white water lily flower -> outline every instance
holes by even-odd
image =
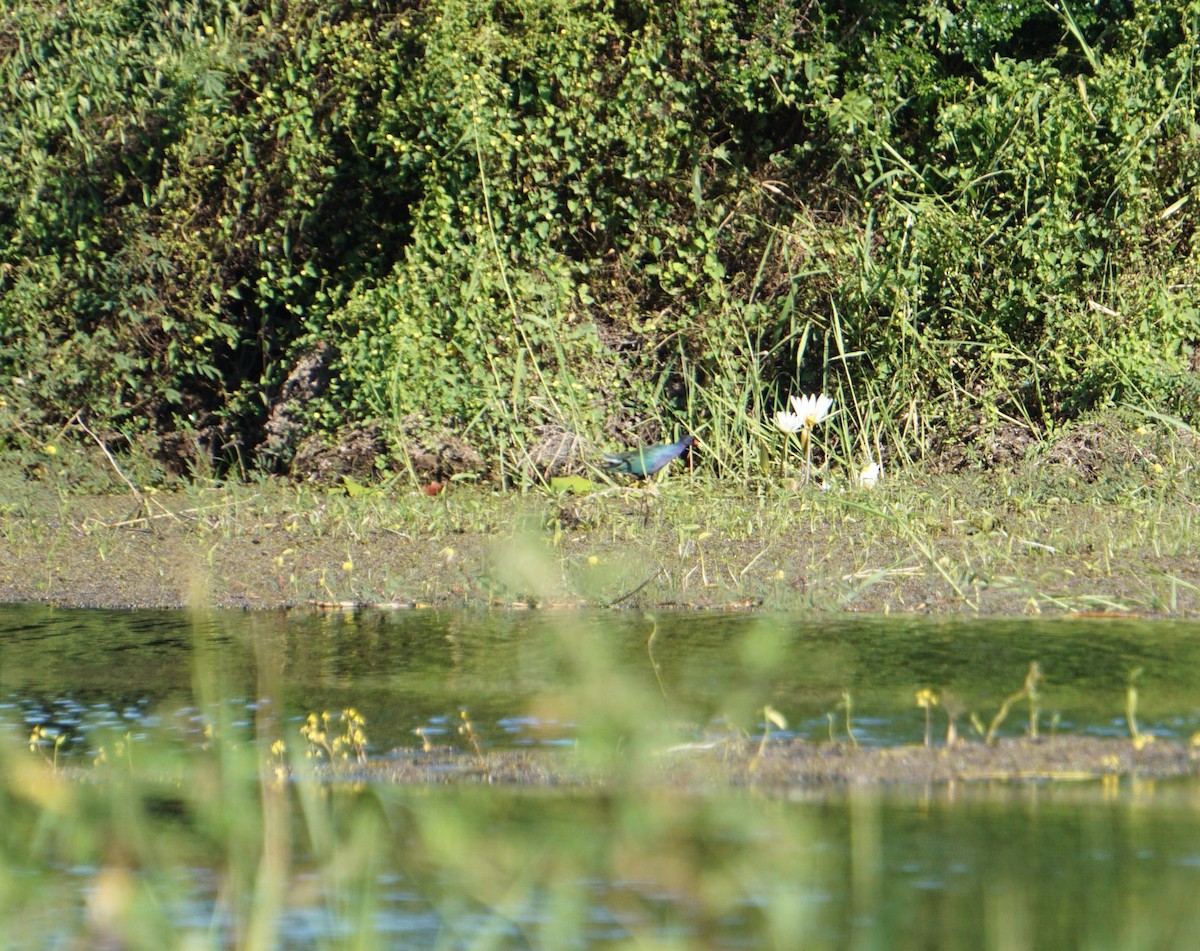
[[[857,481],[860,486],[864,488],[873,488],[879,481],[881,474],[881,467],[878,462],[873,462],[857,473]]]
[[[801,397],[793,396],[789,398],[796,415],[801,419],[805,428],[811,429],[827,417],[833,404],[832,398],[823,393],[807,395]]]
[[[801,416],[795,413],[781,411],[776,414],[776,424],[779,429],[786,433],[796,433],[805,427],[805,419]]]
[[[789,397],[794,412],[779,411],[775,418],[777,427],[789,434],[799,433],[800,441],[805,453],[804,484],[807,484],[811,472],[812,430],[827,417],[833,404],[833,399],[822,393],[806,395],[801,397],[793,396]],[[781,460],[781,475],[786,476],[787,465],[786,448]]]

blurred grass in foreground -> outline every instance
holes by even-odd
[[[206,712],[207,726],[189,735],[92,731],[90,762],[60,762],[50,733],[40,730],[27,742],[9,728],[0,747],[0,931],[22,947],[205,948],[347,947],[572,947],[633,944],[640,947],[689,947],[694,940],[734,943],[747,936],[780,947],[809,928],[801,894],[811,890],[814,866],[795,864],[811,843],[807,820],[778,805],[766,813],[739,795],[685,796],[656,781],[656,759],[668,738],[662,695],[618,668],[602,640],[563,626],[563,684],[537,703],[579,723],[578,759],[602,785],[565,792],[490,786],[403,787],[360,782],[361,772],[307,756],[315,745],[280,720],[283,659],[274,637],[257,638],[258,698],[249,724],[245,706],[227,701],[210,640],[197,622],[192,706]]]
[[[499,948],[886,947],[890,948],[1183,947],[1194,932],[1199,812],[1195,784],[996,786],[959,789],[792,791],[791,795],[678,790],[660,781],[662,749],[677,738],[660,679],[621,666],[609,640],[563,620],[559,682],[533,702],[578,725],[578,757],[595,781],[561,790],[479,784],[404,786],[363,782],[361,769],[315,768],[281,701],[287,664],[278,636],[255,637],[256,701],[249,721],[244,704],[235,703],[197,613],[191,707],[203,711],[208,727],[180,736],[161,731],[93,733],[93,762],[55,766],[52,747],[33,748],[15,727],[0,735],[0,930],[12,947],[171,949]],[[769,663],[774,652],[764,623],[745,632],[743,649],[754,664]]]
[[[247,741],[222,740],[180,756],[144,749],[127,758],[69,778],[8,746],[0,795],[0,925],[10,946],[154,949],[381,948],[788,947],[991,948],[1184,948],[1196,925],[1194,848],[1198,819],[1194,785],[1138,788],[1104,802],[1075,784],[901,791],[854,790],[784,799],[730,794],[689,795],[651,784],[623,784],[570,792],[478,786],[356,786],[318,781],[301,767],[292,782],[278,782]]]

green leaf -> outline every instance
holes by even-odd
[[[565,476],[551,478],[549,484],[551,491],[560,494],[585,494],[593,489],[593,481],[581,476]]]
[[[347,495],[352,498],[364,497],[376,494],[379,490],[375,487],[365,486],[359,483],[350,476],[343,476],[343,482]]]

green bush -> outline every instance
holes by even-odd
[[[870,450],[912,457],[960,432],[1013,419],[1038,431],[1098,404],[1132,401],[1195,417],[1190,363],[1200,327],[1196,289],[1196,0],[1131,9],[1116,1],[1079,10],[1032,1],[855,5],[760,2],[614,3],[601,0],[288,2],[208,4],[80,1],[60,11],[22,0],[0,21],[0,379],[15,380],[7,412],[56,429],[81,407],[107,434],[189,434],[213,453],[250,460],[289,367],[317,343],[333,345],[333,382],[305,417],[314,432],[377,421],[398,451],[416,418],[469,439],[498,473],[519,459],[537,426],[553,424],[606,444],[702,431],[708,458],[730,474],[763,471],[772,413],[789,392],[827,388],[849,412],[825,448],[846,458]]]
[[[847,331],[847,347],[863,361],[851,375],[899,382],[894,392],[919,394],[934,409],[940,401],[966,402],[985,414],[1008,413],[1044,425],[1095,404],[1124,399],[1163,402],[1199,332],[1196,289],[1197,243],[1189,215],[1175,213],[1192,199],[1197,179],[1194,74],[1198,6],[1187,7],[1143,13],[1110,30],[1093,29],[1107,45],[1093,48],[1069,17],[1062,26],[1063,42],[1075,45],[1038,61],[997,58],[965,82],[950,79],[932,114],[934,134],[909,143],[894,138],[896,123],[868,118],[858,127],[845,127],[858,146],[858,178],[869,245],[865,244],[855,281],[843,283],[839,306]],[[915,95],[928,85],[923,62],[918,76],[907,76]]]
[[[385,255],[380,242],[397,226],[369,219],[396,197],[393,189],[373,181],[355,137],[364,137],[378,84],[365,53],[373,48],[372,22],[341,8],[326,16],[320,5],[276,3],[256,14],[254,5],[112,3],[96,0],[58,9],[26,2],[5,16],[4,34],[15,37],[0,57],[4,94],[0,133],[7,144],[0,172],[0,234],[3,273],[0,297],[0,371],[18,379],[22,410],[56,426],[80,408],[110,432],[189,430],[215,447],[249,448],[305,320],[334,306],[349,279],[370,271]]]

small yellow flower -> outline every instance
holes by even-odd
[[[937,706],[937,699],[933,691],[927,688],[923,688],[916,692],[916,705],[927,710],[931,707]]]

